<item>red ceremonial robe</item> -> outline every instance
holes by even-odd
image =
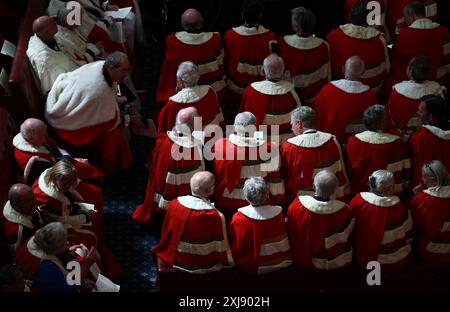
[[[277,206],[248,206],[239,209],[228,226],[228,230],[232,254],[237,267],[245,272],[262,274],[272,272],[290,266],[293,262],[290,250],[290,246],[283,215],[281,207]]]
[[[262,71],[263,60],[271,53],[271,44],[276,42],[276,35],[261,25],[258,28],[253,27],[249,28],[244,26],[233,28],[225,33],[224,40],[226,60],[226,68],[228,80],[228,88],[237,94],[242,95],[247,87],[252,83],[264,79]]]
[[[291,245],[291,249],[293,253],[295,261],[301,268],[308,269],[330,270],[350,266],[352,261],[352,247],[348,241],[355,225],[355,221],[348,207],[345,203],[336,200],[332,200],[327,202],[321,202],[310,196],[300,196],[295,199],[288,209],[286,219]]]
[[[167,102],[169,98],[176,93],[176,74],[179,64],[185,61],[191,61],[199,67],[200,76],[199,85],[211,85],[218,93],[226,87],[225,76],[223,65],[224,55],[221,38],[219,33],[205,32],[198,34],[190,33],[183,31],[181,32],[173,33],[168,36],[166,40],[166,49],[165,56],[161,71],[156,93],[156,102]]]
[[[17,249],[32,236],[35,234],[36,229],[32,221],[32,216],[23,214],[15,210],[8,201],[5,205],[3,209],[2,227],[4,240],[10,246],[11,255],[15,256],[14,255]]]
[[[411,211],[415,226],[417,243],[417,250],[420,257],[424,260],[435,263],[450,263],[450,186],[433,187],[421,192],[414,197],[411,202]]]
[[[381,264],[393,268],[399,268],[406,264],[410,259],[412,250],[412,218],[407,208],[400,200],[397,196],[383,197],[367,192],[361,192],[350,202],[350,208],[356,217],[354,252],[357,264],[365,267],[371,261],[377,261]]]
[[[282,205],[285,201],[285,190],[280,171],[280,162],[278,152],[272,144],[267,144],[264,140],[239,136],[232,133],[228,139],[224,138],[217,141],[214,146],[213,172],[216,178],[216,184],[214,196],[215,202],[215,206],[224,213],[229,221],[234,213],[240,208],[248,204],[243,193],[243,187],[245,180],[251,177],[263,177],[268,185],[269,193],[267,204],[277,204]]]
[[[345,196],[350,194],[350,185],[346,174],[344,161],[342,155],[340,144],[333,135],[312,130],[310,130],[289,140],[281,146],[281,165],[282,175],[285,183],[287,202],[290,203],[299,195],[314,195],[313,182],[314,177],[319,171],[327,169],[334,173],[337,177],[339,182],[339,186],[336,193],[337,198],[341,200],[345,200]]]
[[[414,172],[413,181],[413,186],[417,185],[420,181],[422,176],[422,168],[425,163],[434,160],[440,160],[446,168],[450,168],[450,131],[444,131],[441,129],[433,126],[425,125],[412,135],[409,143],[411,156],[413,163]]]
[[[24,176],[27,177],[27,171],[29,171],[35,161],[46,161],[52,164],[56,163],[56,160],[50,149],[45,146],[34,146],[25,140],[19,132],[13,139],[14,155],[17,163],[22,172],[24,172]],[[78,177],[82,180],[87,180],[100,178],[104,176],[97,168],[84,162],[72,159],[72,163],[77,170]],[[48,138],[47,143],[51,149],[61,152],[53,140]]]
[[[326,85],[318,94],[313,105],[317,116],[317,128],[321,131],[335,135],[338,140],[341,144],[345,144],[351,135],[362,132],[366,129],[362,123],[362,117],[365,110],[370,106],[377,104],[377,99],[369,86],[365,85],[358,81],[343,80],[333,81]]]
[[[195,107],[198,111],[199,114],[202,119],[202,129],[205,129],[209,125],[215,125],[224,128],[224,120],[217,96],[217,95],[213,88],[207,85],[203,85],[201,86],[197,86],[184,88],[176,94],[170,97],[168,102],[159,113],[158,118],[158,134],[165,133],[168,131],[172,131],[174,126],[175,126],[177,113],[182,109],[190,107]]]
[[[303,101],[307,104],[312,104],[317,93],[331,80],[331,70],[329,46],[327,42],[314,36],[304,38],[294,34],[278,38],[279,48],[279,53],[285,63],[286,68],[290,73],[296,88]]]
[[[287,81],[282,81],[274,82],[267,80],[255,82],[248,86],[245,91],[241,101],[240,112],[252,112],[256,118],[256,127],[263,125],[267,125],[267,140],[276,140],[279,134],[279,144],[284,142],[293,136],[290,122],[291,116],[291,112],[301,105],[299,97],[294,89],[294,85]],[[277,131],[271,126],[279,126]]]
[[[175,269],[190,273],[202,274],[232,267],[234,264],[227,236],[225,219],[222,213],[217,210],[208,200],[192,196],[183,196],[170,202],[164,222],[160,242],[152,248],[152,253],[170,265]]]
[[[410,174],[411,164],[406,145],[399,136],[380,132],[366,131],[350,138],[346,146],[347,156],[347,167],[353,193],[355,194],[368,190],[368,178],[374,171],[383,169],[392,172],[395,178],[395,192],[400,195],[407,189]]]
[[[157,139],[155,148],[153,152],[152,163],[150,169],[145,199],[144,203],[138,206],[133,214],[133,219],[138,222],[143,224],[147,224],[151,223],[158,227],[161,226],[163,217],[170,201],[176,199],[177,197],[190,194],[190,180],[195,173],[205,170],[205,166],[202,153],[200,142],[191,138],[178,136],[173,132],[167,132],[167,134],[160,134]]]
[[[364,61],[366,70],[361,78],[363,83],[371,87],[374,93],[378,93],[381,89],[384,81],[390,69],[390,63],[385,40],[382,34],[374,28],[359,26],[351,24],[345,24],[336,29],[331,31],[327,38],[330,48],[332,75],[335,80],[344,78],[343,67],[348,58],[357,55]]]
[[[422,124],[420,117],[418,115],[418,107],[423,96],[430,95],[439,95],[443,96],[443,92],[445,88],[441,87],[437,82],[427,81],[420,83],[413,81],[404,81],[394,86],[392,90],[389,102],[386,107],[386,111],[388,116],[388,120],[392,120],[392,125],[402,133],[406,133],[408,135],[417,130]]]

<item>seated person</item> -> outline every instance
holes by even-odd
[[[450,235],[449,219],[450,221],[450,177],[448,172],[444,165],[439,160],[434,160],[423,165],[422,170],[422,181],[414,190],[415,196],[412,200],[410,206],[415,227],[417,252],[422,260],[433,263],[450,263],[450,244],[447,242]]]
[[[164,222],[160,242],[152,248],[152,253],[177,270],[190,273],[203,274],[218,271],[224,268],[231,268],[234,264],[228,240],[224,215],[207,199],[214,193],[215,178],[210,172],[198,172],[190,180],[192,195],[178,197],[170,202]]]
[[[230,239],[230,246],[236,266],[243,271],[252,273],[262,274],[272,272],[290,266],[293,262],[282,210],[280,206],[263,205],[268,196],[268,188],[263,178],[257,177],[253,177],[246,180],[243,190],[246,199],[250,205],[239,209],[234,215],[231,222],[228,227],[228,231]]]
[[[393,195],[395,191],[395,180],[394,176],[391,172],[384,170],[376,170],[368,179],[369,192],[361,192],[350,202],[350,207],[356,218],[354,250],[355,258],[357,264],[364,267],[371,261],[378,261],[385,268],[395,269],[404,267],[409,261],[412,255],[412,218],[406,206],[398,197]]]

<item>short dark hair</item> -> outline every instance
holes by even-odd
[[[367,26],[367,17],[369,13],[366,2],[360,0],[352,7],[351,14],[351,18],[352,24],[360,26]]]
[[[245,0],[242,6],[242,17],[246,23],[259,23],[261,20],[263,14],[264,8],[264,6],[261,0]]]
[[[438,121],[432,126],[436,126],[444,130],[448,130],[448,110],[447,103],[440,96],[432,95],[427,95],[423,97],[422,96],[421,101],[425,103],[425,107],[426,109],[427,115],[431,115]]]
[[[409,68],[411,71],[412,76],[415,81],[419,83],[423,82],[427,80],[432,69],[432,65],[430,61],[426,56],[423,55],[419,55],[414,58],[410,61]]]
[[[410,14],[414,14],[414,15],[423,17],[426,16],[426,8],[424,4],[420,2],[416,1],[413,1],[405,6],[404,12]]]
[[[364,111],[363,116],[363,122],[367,129],[371,131],[374,131],[381,130],[380,128],[382,124],[383,119],[385,116],[385,107],[382,105],[377,104],[369,107]]]
[[[299,26],[302,32],[309,35],[312,35],[316,26],[316,17],[312,11],[303,7],[299,7],[292,9],[291,13],[292,19],[292,23],[294,23]]]

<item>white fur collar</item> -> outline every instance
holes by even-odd
[[[441,187],[432,187],[425,190],[423,192],[431,196],[445,199],[450,198],[450,186],[445,186]]]
[[[398,196],[392,196],[382,197],[370,192],[361,192],[360,194],[363,199],[370,204],[380,207],[391,207],[396,205],[401,202]]]
[[[14,137],[13,142],[13,146],[19,150],[25,152],[34,153],[49,154],[49,151],[42,146],[36,147],[32,145],[27,141],[26,141],[20,133],[19,133]]]
[[[180,204],[190,209],[195,210],[201,211],[202,210],[213,210],[217,209],[215,207],[209,200],[188,195],[189,196],[182,196],[177,198]]]
[[[265,142],[264,140],[252,137],[245,137],[234,134],[229,135],[229,141],[233,144],[239,147],[257,147],[262,146]]]
[[[341,31],[348,36],[353,38],[360,39],[371,39],[376,37],[380,35],[379,31],[371,27],[367,27],[359,26],[352,24],[346,24],[340,26]]]
[[[188,148],[192,148],[195,146],[199,146],[201,145],[200,141],[196,140],[193,136],[187,137],[189,136],[181,136],[183,137],[178,136],[175,132],[171,131],[168,131],[167,134],[170,140],[176,144],[182,147]]]
[[[286,94],[290,92],[294,89],[295,85],[288,81],[282,81],[274,82],[267,80],[263,80],[265,81],[260,81],[252,83],[251,86],[257,91],[263,94],[268,95],[282,95]]]
[[[239,209],[237,210],[246,216],[251,219],[258,220],[269,220],[274,218],[280,214],[281,212],[282,214],[282,208],[278,206],[263,206],[255,207],[250,205]]]
[[[61,192],[55,188],[51,185],[47,185],[45,181],[45,177],[48,172],[51,169],[46,169],[40,176],[38,181],[38,185],[41,191],[43,192],[52,198],[56,199],[64,205],[69,206],[70,202],[66,196]],[[70,194],[71,193],[76,197],[81,197],[79,193],[75,190],[70,190]]]
[[[299,49],[303,50],[307,50],[314,49],[320,46],[325,41],[321,39],[314,36],[312,36],[305,38],[299,36],[295,34],[293,35],[287,35],[283,37],[286,43],[290,46]]]
[[[366,131],[355,135],[361,141],[371,144],[386,144],[391,143],[401,138],[398,136],[386,133],[380,132],[368,131]]]
[[[427,18],[421,18],[423,19],[419,19],[413,22],[409,27],[415,29],[434,29],[439,27],[441,25],[439,24],[434,22]]]
[[[334,137],[334,136],[328,133],[317,131],[318,132],[308,133],[304,133],[288,140],[288,142],[292,144],[300,147],[309,148],[317,148],[324,145],[325,144]]]
[[[169,98],[171,101],[182,104],[191,103],[197,102],[207,95],[208,92],[210,88],[210,86],[206,85],[200,85],[202,86],[197,86],[184,88],[181,90],[176,94]]]
[[[330,82],[336,87],[342,90],[347,93],[354,94],[360,94],[366,92],[371,88],[359,81],[354,81],[343,79],[340,80]]]
[[[439,83],[432,81],[426,81],[422,83],[418,83],[414,81],[403,81],[403,82],[396,84],[393,88],[400,94],[410,99],[417,100],[421,99],[424,95],[438,95],[444,91],[445,87],[440,86]]]
[[[443,130],[437,127],[429,125],[424,125],[424,127],[434,134],[436,136],[440,138],[441,139],[448,141],[450,140],[450,130],[446,131]]]
[[[254,27],[249,28],[242,25],[241,26],[233,28],[233,30],[237,33],[242,36],[250,36],[257,35],[269,32],[270,31],[263,26],[260,24],[258,28]]]
[[[302,205],[307,209],[312,212],[320,214],[326,214],[326,215],[335,213],[339,211],[343,208],[347,206],[345,203],[337,200],[331,200],[327,202],[322,202],[315,199],[314,197],[310,196],[299,196],[299,200]]]
[[[190,33],[189,33],[185,31],[183,31],[175,33],[175,37],[182,42],[189,45],[200,45],[208,41],[213,37],[214,33],[212,32],[203,32],[198,34]]]
[[[33,230],[34,226],[32,222],[32,216],[25,215],[15,210],[11,205],[9,200],[5,205],[4,207],[3,214],[6,219],[7,220],[13,223],[22,225]]]
[[[56,256],[48,254],[44,251],[35,243],[34,236],[28,241],[27,246],[27,248],[30,253],[31,254],[36,257],[42,260],[49,260],[56,261],[60,262],[60,261]]]

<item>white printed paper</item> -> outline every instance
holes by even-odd
[[[124,7],[126,8],[121,8],[116,11],[105,11],[105,15],[108,16],[109,16],[115,19],[125,19],[127,15],[131,12],[132,7]]]
[[[11,57],[14,58],[15,53],[16,49],[16,45],[15,45],[7,40],[4,40],[4,42],[0,53]]]

